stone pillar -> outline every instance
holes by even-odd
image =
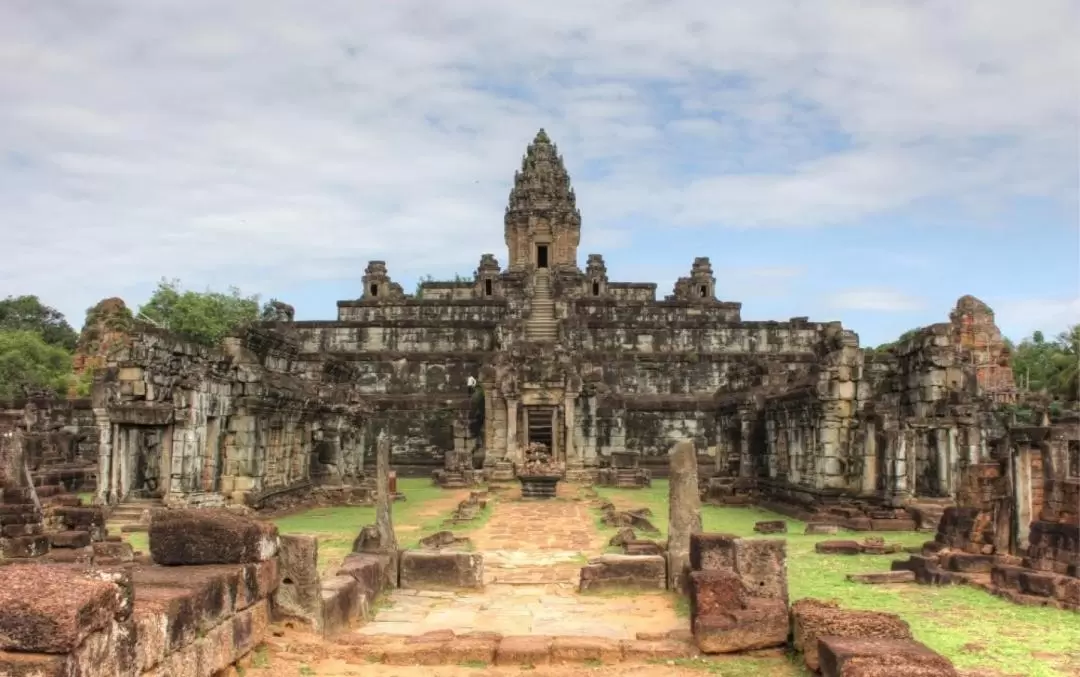
[[[397,543],[392,520],[392,505],[393,499],[390,486],[390,456],[391,450],[389,437],[383,431],[377,440],[376,463],[376,526],[379,536],[380,550],[397,553]]]
[[[507,421],[506,442],[506,449],[504,455],[505,459],[517,462],[518,448],[517,434],[518,412],[518,403],[516,398],[506,398],[506,417]]]
[[[669,490],[669,516],[667,550],[668,568],[667,574],[669,590],[684,593],[689,572],[689,559],[691,535],[702,531],[696,452],[692,441],[682,441],[675,444],[669,456],[670,471]]]
[[[565,453],[568,465],[579,466],[583,465],[583,460],[579,455],[576,449],[575,442],[575,406],[576,400],[574,396],[567,394],[564,400],[564,424],[566,433],[565,438]]]
[[[556,461],[560,460],[561,445],[559,421],[558,408],[553,406],[551,416],[551,426],[552,436],[551,453],[552,459]]]
[[[863,453],[862,493],[867,495],[874,494],[877,485],[876,480],[878,471],[877,464],[877,447],[876,425],[872,422],[867,422],[865,431]]]
[[[484,382],[482,386],[484,394],[484,410],[485,414],[484,429],[484,458],[485,466],[493,463],[497,456],[501,456],[496,445],[496,438],[495,391],[494,382]]]
[[[738,452],[740,455],[740,463],[739,476],[745,478],[751,477],[752,473],[752,466],[750,449],[751,437],[751,429],[750,422],[743,418],[740,422],[740,448]]]
[[[949,457],[946,439],[946,431],[943,429],[936,429],[933,431],[934,439],[934,451],[937,474],[937,483],[938,495],[943,496],[948,495],[949,481]]]

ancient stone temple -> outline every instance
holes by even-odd
[[[53,406],[46,418],[9,408],[25,439],[52,439],[33,458],[35,472],[74,491],[94,489],[105,504],[144,494],[193,503],[244,502],[258,506],[315,487],[361,488],[369,485],[376,438],[386,434],[398,473],[445,472],[451,486],[481,477],[512,479],[527,448],[544,445],[571,480],[641,486],[668,469],[668,452],[677,441],[693,441],[708,501],[767,503],[811,519],[818,513],[841,514],[852,528],[906,528],[958,498],[966,468],[985,462],[1006,431],[1000,409],[1017,399],[1008,354],[989,307],[971,296],[962,297],[946,322],[925,327],[885,351],[866,350],[839,322],[742,320],[740,303],[720,300],[710,258],[697,257],[662,299],[653,283],[615,281],[601,255],[578,252],[583,221],[563,158],[542,129],[528,147],[511,187],[504,218],[505,255],[481,254],[472,279],[423,282],[414,296],[392,279],[393,262],[371,261],[363,271],[357,299],[339,301],[336,320],[294,321],[292,308],[280,303],[273,320],[246,328],[217,348],[194,345],[159,329],[138,326],[117,298],[103,302],[82,344],[92,353],[78,362],[97,368],[92,399]]]

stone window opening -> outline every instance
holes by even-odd
[[[537,245],[537,267],[546,269],[548,266],[548,245]]]
[[[1068,442],[1067,461],[1067,466],[1066,477],[1075,480],[1080,480],[1080,440],[1072,440]]]
[[[702,285],[701,287],[700,285],[700,296],[703,298],[707,297],[707,287],[706,285]]]
[[[592,296],[600,296],[600,287],[599,282],[595,281],[592,284]]]
[[[378,292],[378,285],[376,284],[371,284],[370,287],[370,295],[373,296],[377,296]]]
[[[493,291],[492,282],[490,278],[485,279],[485,283],[484,287],[486,296],[493,296]]]

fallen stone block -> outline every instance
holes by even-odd
[[[37,653],[68,653],[80,645],[88,635],[111,624],[121,608],[121,599],[116,585],[108,581],[88,578],[75,569],[59,565],[12,565],[0,567],[0,650]]]
[[[885,584],[915,582],[915,575],[913,571],[907,570],[900,570],[898,571],[891,571],[873,572],[857,574],[848,574],[846,577],[848,581],[869,584]]]
[[[1065,595],[1059,595],[1059,589],[1063,588],[1066,577],[1047,572],[1024,570],[1019,575],[1019,590],[1025,594],[1041,597],[1057,598]]]
[[[134,552],[132,547],[129,543],[123,542],[114,542],[100,541],[92,544],[91,548],[93,553],[94,563],[103,565],[125,563],[133,561],[134,557]]]
[[[68,668],[68,657],[65,655],[0,651],[0,675],[7,677],[66,677],[71,674]]]
[[[862,548],[859,542],[851,540],[831,540],[819,542],[815,546],[815,550],[818,554],[841,555],[856,555],[861,554]]]
[[[666,551],[664,545],[654,541],[644,540],[638,540],[624,544],[624,554],[629,555],[655,555],[664,556]]]
[[[822,677],[956,677],[957,673],[951,662],[922,644],[912,639],[829,637],[822,637],[817,643]]]
[[[251,563],[268,560],[277,554],[279,537],[275,525],[239,515],[226,509],[166,509],[154,511],[149,528],[150,554],[155,562],[162,565]]]
[[[839,526],[835,524],[815,523],[809,523],[805,529],[804,534],[809,535],[832,535],[837,534],[839,530]]]
[[[787,606],[781,600],[769,599],[750,599],[746,608],[695,617],[693,621],[694,638],[700,651],[709,654],[732,653],[781,646],[786,643],[790,628]]]
[[[0,552],[6,559],[27,559],[39,557],[49,551],[49,537],[43,534],[0,539]]]
[[[375,600],[385,587],[384,583],[387,571],[391,565],[391,560],[389,556],[366,553],[354,553],[347,556],[338,570],[337,575],[346,575],[351,576],[357,580],[364,600],[364,607],[363,611],[365,618],[370,618]]]
[[[940,565],[948,570],[963,573],[990,573],[995,563],[995,558],[991,555],[972,554],[957,552],[942,556]]]
[[[83,531],[61,531],[49,534],[50,545],[54,548],[81,548],[89,546],[91,542],[91,536],[89,532]]]
[[[407,589],[456,589],[461,588],[474,589],[483,588],[483,557],[480,553],[405,551],[400,556],[400,587]]]
[[[0,535],[6,538],[10,538],[26,536],[35,536],[43,533],[43,525],[40,523],[27,523],[25,524],[11,524],[0,527]]]
[[[449,641],[445,649],[446,663],[450,665],[459,665],[463,663],[474,663],[493,664],[498,643],[498,636],[458,636]]]
[[[788,530],[786,521],[782,520],[771,520],[767,521],[760,521],[755,523],[754,528],[755,532],[766,534],[787,533]]]
[[[666,589],[666,559],[658,555],[631,555],[607,554],[590,560],[588,566],[581,568],[579,588],[582,592],[608,588]]]
[[[621,527],[618,531],[609,541],[610,546],[620,547],[637,540],[637,537],[634,531],[631,527]]]
[[[842,609],[834,602],[806,598],[798,601],[792,605],[791,614],[793,625],[793,647],[802,652],[806,666],[813,671],[819,669],[818,640],[823,637],[837,637],[891,639],[911,640],[912,636],[910,626],[898,616],[882,612]]]
[[[887,519],[883,520],[875,519],[871,519],[871,530],[881,532],[886,531],[890,532],[901,531],[917,531],[917,524],[912,519]]]

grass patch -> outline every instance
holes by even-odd
[[[479,669],[485,669],[489,666],[485,661],[473,659],[469,660],[462,661],[459,665],[461,667]]]
[[[91,492],[83,492],[75,494],[81,501],[83,505],[90,506],[94,504],[95,493]]]
[[[415,548],[421,538],[443,529],[450,529],[456,533],[479,528],[490,516],[492,503],[475,519],[465,524],[446,526],[449,516],[457,502],[449,500],[455,494],[435,486],[429,478],[398,478],[398,487],[407,500],[393,503],[393,520],[399,545],[404,548]],[[362,527],[375,522],[375,506],[344,506],[313,509],[273,520],[282,534],[294,533],[311,534],[319,537],[319,567],[322,574],[338,566],[352,548],[352,543]]]
[[[723,532],[748,537],[763,537],[753,531],[755,521],[785,519],[790,533],[772,536],[786,538],[788,545],[788,576],[791,601],[808,597],[838,600],[844,607],[884,611],[898,614],[909,623],[917,639],[951,659],[959,669],[996,671],[1007,674],[1014,673],[1021,664],[1029,677],[1066,677],[1080,669],[1080,624],[1075,613],[1052,609],[1020,606],[967,586],[869,585],[847,582],[846,574],[888,570],[893,559],[905,559],[907,554],[842,556],[818,555],[813,548],[818,541],[840,538],[859,539],[872,534],[907,546],[920,544],[932,538],[932,534],[903,532],[899,533],[843,532],[837,536],[803,534],[805,523],[757,508],[702,506],[702,519],[705,532]],[[668,481],[656,480],[650,488],[635,490],[597,488],[599,496],[614,503],[617,508],[648,507],[654,514],[654,523],[664,534],[654,540],[666,539]],[[726,662],[718,674],[743,675]],[[607,535],[617,531],[598,522],[598,528]],[[753,674],[768,675],[762,671]]]

